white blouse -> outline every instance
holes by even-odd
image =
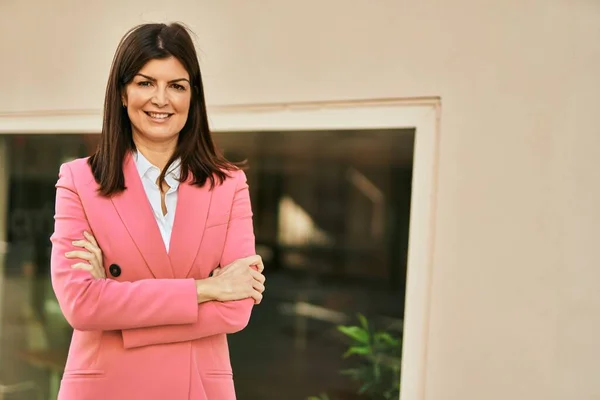
[[[142,181],[145,192],[150,203],[167,252],[169,251],[170,240],[174,223],[178,192],[179,181],[181,170],[179,160],[173,163],[165,177],[166,182],[170,188],[165,195],[165,202],[167,213],[163,215],[161,203],[161,193],[157,183],[159,177],[161,172],[159,168],[150,163],[150,161],[139,152],[134,152],[134,160]]]

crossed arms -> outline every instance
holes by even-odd
[[[73,262],[64,254],[73,250],[73,242],[81,239],[84,231],[91,232],[69,165],[65,164],[61,168],[57,184],[55,230],[51,238],[52,245],[51,270],[52,284],[63,314],[74,329],[83,330],[121,330],[125,349],[163,343],[170,343],[193,340],[217,334],[232,333],[242,330],[248,323],[255,300],[250,297],[237,300],[221,301],[200,296],[197,281],[193,279],[146,279],[133,282],[120,282],[110,279],[96,279],[86,269],[72,268]],[[255,248],[249,192],[244,173],[240,171],[237,175],[235,193],[223,253],[219,264],[224,266],[233,265],[236,261],[255,254]]]

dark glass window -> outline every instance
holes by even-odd
[[[229,338],[238,394],[241,399],[279,400],[291,392],[297,400],[323,392],[334,394],[356,391],[356,385],[338,372],[348,364],[341,356],[347,345],[336,330],[339,323],[353,323],[358,311],[383,327],[400,332],[403,316],[414,137],[413,130],[374,130],[370,131],[253,132],[217,133],[215,139],[233,161],[247,159],[258,251],[266,262],[267,289],[263,303],[256,307],[249,328]],[[14,394],[14,398],[35,398],[35,388],[48,396],[56,392],[72,330],[63,318],[51,288],[49,276],[50,235],[53,229],[55,185],[60,164],[71,159],[90,155],[97,143],[98,135],[3,135],[0,140],[4,150],[0,165],[6,178],[0,185],[0,214],[5,209],[5,217],[0,215],[0,305],[0,385],[24,383],[23,392]]]

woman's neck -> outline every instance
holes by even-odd
[[[145,158],[152,164],[157,167],[162,171],[173,154],[175,150],[176,143],[164,143],[160,144],[154,143],[145,143],[142,141],[137,141],[134,139],[137,151],[142,153]]]

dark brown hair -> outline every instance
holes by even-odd
[[[116,51],[108,80],[105,98],[102,132],[97,150],[90,158],[88,162],[102,195],[109,196],[125,191],[125,182],[123,170],[123,162],[128,152],[135,149],[130,121],[126,109],[122,104],[122,94],[126,87],[146,63],[154,59],[176,58],[184,67],[190,76],[191,102],[187,120],[179,135],[176,150],[163,170],[159,180],[159,188],[163,182],[165,174],[171,164],[177,159],[181,159],[181,181],[186,181],[191,173],[194,185],[203,186],[209,179],[212,189],[217,183],[221,184],[228,176],[227,171],[238,169],[237,165],[226,160],[216,147],[210,134],[200,68],[193,41],[186,27],[178,23],[167,24],[145,24],[134,27],[122,39]]]

